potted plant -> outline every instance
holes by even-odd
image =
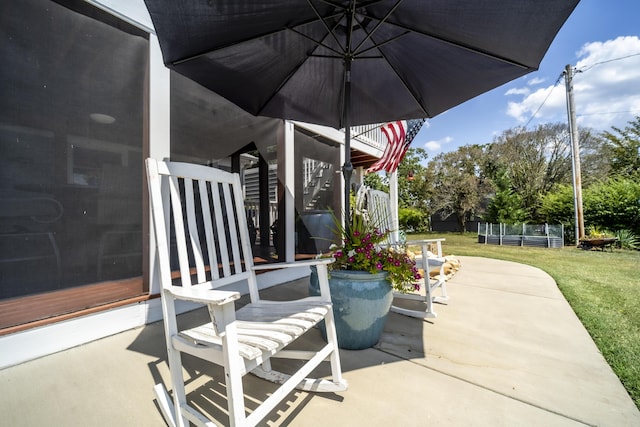
[[[328,252],[319,256],[333,258],[334,262],[329,265],[329,284],[331,291],[339,347],[346,349],[361,349],[371,347],[377,343],[384,328],[384,324],[393,300],[393,291],[404,292],[419,290],[421,277],[414,259],[408,255],[406,248],[386,245],[391,230],[379,228],[365,220],[362,215],[353,214],[348,227],[344,227],[334,215],[334,234],[338,242],[331,245]],[[319,294],[317,278],[312,270],[310,292],[314,295]]]

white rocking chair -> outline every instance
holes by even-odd
[[[390,240],[388,244],[394,246],[417,245],[421,246],[422,254],[419,263],[424,272],[423,283],[424,295],[416,293],[394,293],[395,298],[425,302],[425,310],[414,310],[392,305],[391,311],[408,316],[420,318],[436,318],[437,314],[434,309],[433,302],[447,302],[449,298],[446,292],[446,277],[444,271],[446,260],[442,255],[442,243],[444,238],[407,241],[402,237],[394,237],[395,233],[390,233]],[[397,227],[392,221],[390,197],[384,191],[374,190],[364,185],[359,188],[356,199],[356,211],[365,215],[366,219],[379,228],[397,231]],[[439,272],[434,278],[430,278],[430,271],[435,268],[439,268]],[[439,287],[441,295],[434,296],[433,293]],[[436,252],[430,251],[435,244]],[[400,231],[398,234],[403,235]]]
[[[165,419],[170,426],[188,426],[189,422],[201,426],[217,425],[187,402],[181,357],[181,353],[187,353],[224,367],[225,378],[218,379],[226,385],[229,419],[230,426],[254,426],[267,415],[294,389],[335,392],[346,390],[348,384],[342,377],[326,269],[327,260],[254,266],[239,175],[204,166],[146,159],[160,275],[162,304],[169,366],[173,391],[173,403],[162,383],[155,386],[156,395]],[[303,266],[317,265],[321,296],[304,298],[296,301],[266,301],[260,299],[256,279],[256,270]],[[248,372],[282,385],[250,413],[246,415],[242,378]],[[211,320],[194,328],[179,331],[176,319],[176,299],[207,305]],[[288,345],[321,321],[325,320],[328,343],[317,351],[286,350]],[[291,376],[270,369],[270,359],[276,357],[307,361]],[[248,283],[251,303],[236,311],[234,302],[241,296],[238,292],[220,290],[222,286],[240,282]],[[180,285],[173,285],[169,240],[172,221],[179,263]],[[330,360],[332,380],[317,380],[306,378],[319,364]]]

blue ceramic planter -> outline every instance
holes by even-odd
[[[387,279],[387,273],[372,274],[361,271],[334,270],[330,272],[329,285],[331,294],[339,348],[354,350],[369,348],[378,342],[383,331],[385,322],[391,306],[393,298],[392,288]],[[316,270],[312,267],[311,277],[309,289],[311,295],[320,295]],[[319,325],[323,335],[326,340],[326,332],[324,322]]]

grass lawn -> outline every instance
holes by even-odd
[[[618,376],[639,409],[640,407],[640,251],[615,250],[612,252],[586,251],[570,247],[559,249],[547,249],[479,244],[475,233],[460,234],[450,233],[439,233],[435,235],[410,235],[408,239],[423,237],[446,237],[442,251],[448,255],[478,256],[518,262],[540,268],[553,277],[564,295],[590,334],[605,358]]]

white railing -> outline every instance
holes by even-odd
[[[369,125],[352,126],[351,130],[351,134],[352,138],[356,139],[362,142],[375,148],[383,151],[387,144],[386,138],[381,130],[381,124],[371,124]]]
[[[254,225],[257,232],[257,239],[256,243],[261,243],[260,228],[260,221],[259,208],[260,206],[258,202],[246,201],[244,204],[247,215],[247,220],[252,220]],[[277,202],[269,202],[269,227],[273,224],[277,218],[277,214],[278,208]],[[269,234],[268,238],[270,243],[271,236]]]

